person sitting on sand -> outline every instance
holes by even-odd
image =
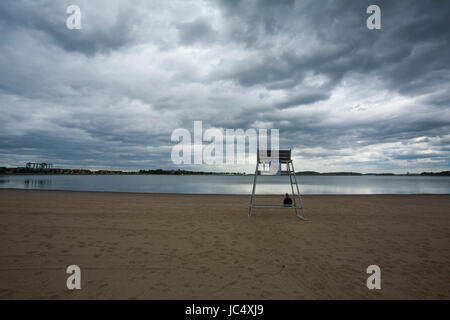
[[[291,207],[292,205],[292,199],[290,198],[288,193],[286,193],[285,196],[283,203],[284,207]]]

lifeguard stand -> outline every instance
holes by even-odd
[[[248,216],[251,217],[253,208],[270,208],[295,209],[295,216],[303,220],[307,220],[304,214],[302,200],[299,189],[291,156],[291,150],[261,150],[257,149],[257,161],[253,185],[250,207]],[[275,205],[255,205],[255,191],[258,175],[262,175],[265,171],[260,171],[260,164],[264,165],[269,164],[269,172],[264,175],[289,175],[292,193],[293,202],[293,206]],[[286,171],[282,170],[282,165],[286,165]],[[270,170],[270,166],[274,166],[276,170]],[[297,192],[296,194],[294,191],[294,185]],[[299,209],[301,213],[299,216]]]

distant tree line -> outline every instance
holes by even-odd
[[[414,173],[403,174],[385,173],[366,173],[366,174],[355,172],[329,172],[321,173],[313,171],[300,171],[295,173],[297,174],[295,175],[301,175],[305,176],[309,175],[314,176],[314,175],[333,176],[389,176],[450,176],[450,171],[432,172],[423,172],[419,174],[419,173],[414,174]]]
[[[139,174],[144,175],[156,175],[160,174],[169,175],[243,175],[246,173],[236,173],[193,171],[177,169],[177,170],[152,169],[146,170],[132,171],[110,170],[100,170],[78,169],[62,169],[58,168],[48,169],[37,169],[21,167],[14,168],[0,167],[0,174],[5,174],[9,175],[18,174],[22,174],[57,175],[61,174],[62,175],[134,175]]]
[[[202,171],[193,171],[177,169],[166,170],[162,169],[153,169],[134,171],[108,170],[71,169],[63,169],[59,168],[45,169],[37,169],[21,167],[14,168],[0,167],[0,174],[6,175],[21,174],[29,174],[68,175],[134,175],[138,174],[143,175],[247,175],[244,173],[208,172]],[[364,174],[356,172],[329,172],[321,173],[313,171],[300,171],[295,174],[305,176],[309,175],[314,176],[318,175],[327,176],[394,176],[450,176],[450,171],[432,172],[428,172],[405,174],[381,173],[370,173]]]
[[[216,172],[192,171],[178,169],[176,170],[151,169],[149,170],[139,170],[138,174],[154,174],[175,175],[242,175],[245,173],[236,173]]]
[[[421,175],[434,176],[448,176],[450,175],[450,171],[443,171],[439,172],[435,172],[437,173],[431,172],[422,172]]]

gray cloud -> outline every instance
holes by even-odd
[[[16,166],[28,161],[50,161],[62,166],[81,167],[113,167],[126,169],[170,167],[171,131],[180,126],[192,130],[194,120],[203,120],[204,127],[235,128],[267,127],[280,129],[281,147],[293,147],[297,156],[296,169],[325,171],[405,171],[406,162],[410,171],[449,169],[450,121],[449,95],[450,73],[450,33],[447,26],[450,15],[450,4],[443,1],[376,1],[382,11],[382,30],[367,30],[365,9],[374,1],[246,1],[183,1],[175,6],[172,2],[143,1],[79,1],[82,12],[82,30],[65,29],[66,9],[70,1],[35,1],[1,1],[0,9],[0,165]]]
[[[325,100],[329,98],[329,94],[328,93],[316,92],[312,92],[308,93],[303,93],[295,95],[279,103],[278,104],[277,106],[282,109],[285,108],[294,107],[300,105],[305,105],[314,103],[321,100]]]
[[[186,44],[191,45],[200,42],[204,43],[211,42],[215,40],[215,33],[213,29],[210,25],[207,20],[199,18],[195,20],[190,22],[182,23],[177,23],[176,25],[179,31],[180,39],[181,44]]]
[[[106,16],[99,20],[95,18],[110,8],[107,2],[97,2],[98,7],[87,10],[82,10],[82,29],[76,31],[70,30],[65,27],[67,17],[66,8],[73,2],[69,1],[19,1],[3,1],[0,5],[0,18],[3,22],[3,27],[12,31],[25,30],[37,37],[43,42],[52,43],[70,52],[78,52],[89,55],[99,52],[108,52],[136,42],[136,35],[132,33],[141,18],[131,6],[118,8],[116,12]],[[85,1],[81,1],[87,7],[92,7]]]

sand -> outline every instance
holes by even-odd
[[[253,217],[247,218],[250,196],[212,195],[190,195],[16,190],[0,189],[0,299],[450,299],[450,195],[390,195],[304,196],[305,213],[311,221],[305,222],[293,216],[291,210],[257,209]],[[67,290],[66,285],[66,267],[74,264],[81,267],[81,290]],[[366,267],[375,264],[381,267],[381,290],[368,290]],[[280,197],[265,196],[257,199],[265,201],[280,202]]]

